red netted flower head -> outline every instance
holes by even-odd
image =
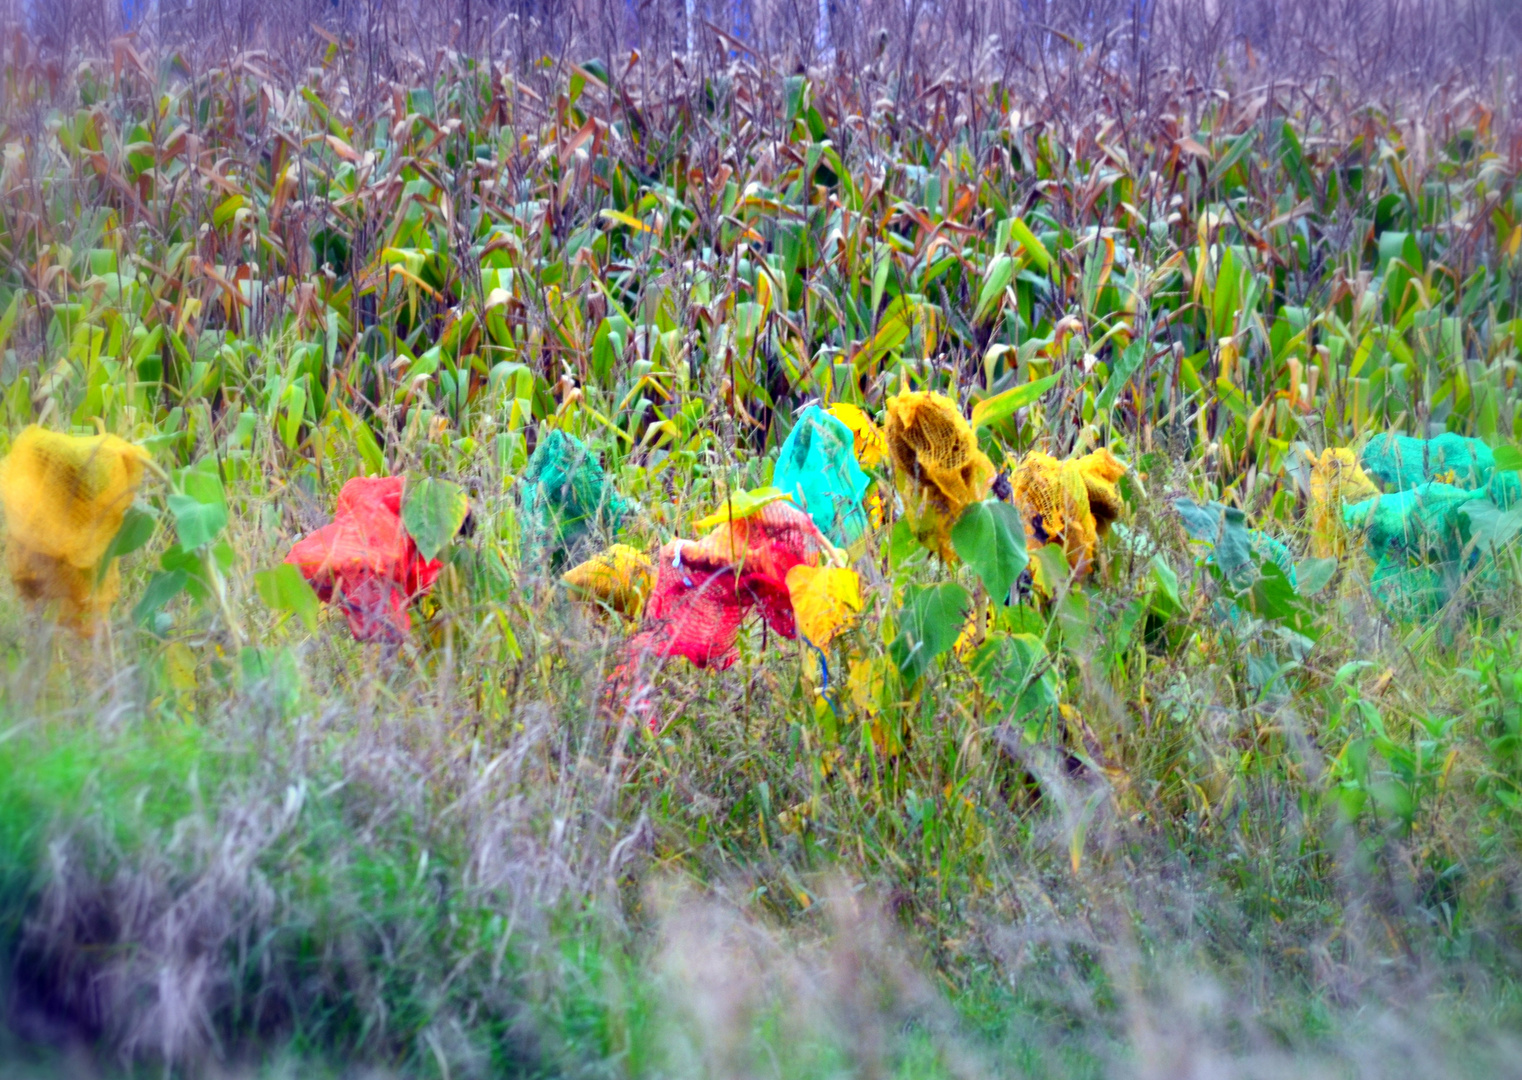
[[[401,641],[410,629],[409,604],[432,586],[442,567],[440,560],[424,560],[402,524],[401,511],[404,478],[398,477],[352,479],[340,491],[334,521],[295,544],[285,561],[297,566],[324,602],[340,602],[356,640]]]
[[[734,660],[738,629],[752,608],[757,608],[772,630],[789,639],[796,637],[796,623],[786,580],[788,571],[799,564],[815,566],[828,545],[809,516],[788,502],[769,503],[750,516],[721,524],[700,541],[674,541],[663,546],[658,554],[656,582],[646,606],[642,629],[628,642],[628,659],[635,662],[644,656],[682,656],[701,667],[727,668]]]

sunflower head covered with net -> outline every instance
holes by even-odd
[[[568,551],[573,551],[588,537],[599,530],[616,531],[627,509],[624,499],[609,483],[596,455],[576,437],[555,429],[542,436],[521,478],[520,498],[522,519],[528,548],[554,567],[562,566]]]
[[[1363,501],[1379,494],[1379,490],[1360,466],[1356,456],[1351,449],[1328,447],[1312,465],[1310,477],[1312,554],[1320,558],[1346,555],[1349,546],[1347,530],[1343,520],[1343,504]]]
[[[949,398],[933,392],[906,392],[888,400],[884,436],[894,467],[908,478],[919,503],[919,533],[921,541],[937,549],[945,560],[954,557],[949,538],[949,530],[967,506],[984,498],[996,472],[990,460],[977,446],[973,431]]]
[[[682,656],[698,667],[728,668],[736,658],[736,642],[741,625],[752,610],[759,612],[769,629],[790,640],[799,632],[787,577],[797,566],[817,566],[830,546],[808,515],[785,500],[767,502],[746,516],[721,522],[699,541],[676,540],[662,546],[656,555],[655,580],[645,607],[641,629],[627,643],[619,681],[628,681],[631,669],[648,659]]]
[[[0,464],[0,501],[4,507],[8,533],[7,562],[13,583],[24,598],[35,603],[58,602],[63,619],[85,632],[108,609],[119,589],[119,577],[114,560],[102,575],[100,565],[135,496],[149,459],[146,451],[115,436],[80,437],[52,432],[32,425],[19,434],[8,456]]]
[[[357,641],[402,642],[411,628],[408,608],[432,587],[443,567],[441,560],[423,558],[401,518],[404,484],[403,477],[353,478],[340,491],[333,521],[304,538],[294,546],[284,561],[296,565],[323,601],[339,603]]]
[[[1116,485],[1128,468],[1106,447],[1083,456],[1061,460],[1036,450],[1025,455],[1010,478],[1012,498],[1024,521],[1028,544],[1035,548],[1054,542],[1062,545],[1070,566],[1081,576],[1091,568],[1098,539],[1122,513],[1123,503]]]
[[[615,544],[577,565],[562,575],[562,581],[577,598],[605,606],[615,612],[631,619],[639,619],[652,586],[653,569],[650,559],[642,552],[626,544]]]

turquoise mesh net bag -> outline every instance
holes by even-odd
[[[1361,462],[1366,472],[1386,491],[1405,491],[1431,481],[1440,481],[1467,489],[1482,487],[1491,479],[1496,464],[1494,453],[1481,441],[1447,433],[1431,439],[1424,439],[1388,433],[1372,439],[1361,452]]]
[[[525,555],[548,561],[557,568],[581,542],[597,533],[612,533],[619,527],[628,505],[608,481],[598,459],[578,438],[555,429],[542,436],[520,480],[520,522],[523,530]]]
[[[1513,541],[1518,530],[1510,512],[1522,504],[1522,478],[1514,471],[1497,471],[1494,451],[1478,440],[1448,433],[1429,439],[1389,434],[1376,437],[1364,449],[1360,458],[1367,473],[1387,490],[1383,495],[1342,507],[1345,524],[1364,533],[1366,549],[1375,563],[1370,582],[1374,597],[1396,618],[1429,618],[1450,602],[1465,579],[1482,587],[1502,584],[1495,552]]]
[[[854,449],[854,433],[845,423],[815,406],[810,406],[801,413],[780,450],[771,485],[791,496],[796,505],[807,512],[821,532],[835,544],[845,546],[859,538],[868,526],[861,500],[871,481],[859,466]]]

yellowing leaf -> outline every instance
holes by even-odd
[[[329,134],[326,138],[328,144],[342,161],[356,164],[359,160],[359,156],[350,144],[337,136]]]
[[[887,662],[879,656],[853,663],[847,681],[847,690],[850,701],[856,708],[869,717],[876,716],[881,710],[883,697],[887,687]]]
[[[736,492],[730,495],[724,504],[711,514],[695,522],[694,526],[697,531],[705,531],[734,520],[738,520],[753,516],[768,504],[783,499],[791,501],[791,496],[774,487],[769,486],[749,491]]]
[[[653,232],[651,228],[639,219],[625,212],[612,209],[602,209],[601,216],[606,220],[624,225],[638,232]]]
[[[859,578],[855,571],[841,568],[798,565],[788,571],[786,580],[799,630],[807,640],[820,649],[826,648],[836,635],[853,621],[862,608]]]
[[[180,692],[194,691],[198,685],[196,656],[188,646],[176,641],[166,649],[164,657],[164,672],[166,680],[171,688]]]

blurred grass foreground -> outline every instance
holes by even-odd
[[[8,582],[0,586],[0,1075],[23,1077],[1522,1077],[1522,306],[1518,9],[1491,0],[831,3],[524,0],[0,5],[0,477]]]

